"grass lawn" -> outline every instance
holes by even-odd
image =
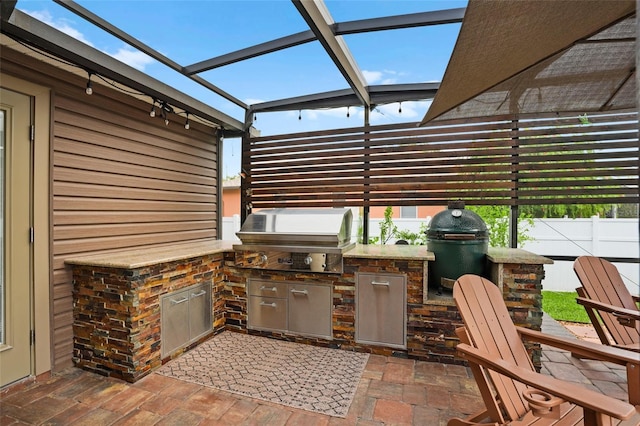
[[[542,291],[542,305],[543,311],[550,315],[554,320],[583,323],[591,323],[583,307],[576,302],[577,292],[564,292]]]

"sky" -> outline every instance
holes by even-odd
[[[309,29],[306,23],[290,0],[75,0],[82,6],[181,65],[186,66],[220,55]],[[201,73],[201,77],[248,104],[349,88],[347,83],[318,41],[305,44]],[[368,85],[439,82],[443,76],[460,28],[460,23],[349,35],[343,37]],[[243,109],[147,56],[51,1],[19,0],[16,7],[26,13],[239,120],[244,121]],[[361,107],[351,107],[347,118],[347,108],[257,114],[254,125],[263,135],[362,126],[364,114]],[[404,0],[324,0],[334,22],[340,22],[461,7],[466,6],[466,1]],[[422,120],[430,102],[406,102],[378,106],[370,115],[371,124],[387,124]],[[230,177],[240,173],[240,139],[224,139],[223,175]]]

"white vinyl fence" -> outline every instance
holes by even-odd
[[[568,256],[591,255],[607,257],[636,258],[640,257],[639,219],[612,219],[595,217],[585,219],[534,219],[534,225],[528,234],[535,239],[524,244],[521,248],[543,256]],[[545,277],[543,284],[544,290],[563,291],[572,291],[580,285],[572,269],[573,261],[554,261],[554,265],[545,265]],[[615,264],[632,294],[639,294],[640,264],[615,262]],[[226,216],[223,220],[223,239],[233,240],[237,238],[234,233],[241,227],[238,215],[231,218]],[[393,223],[401,230],[419,232],[421,222],[428,223],[431,218],[415,219],[394,219]],[[370,219],[370,236],[379,235],[379,222],[383,219]],[[356,241],[359,224],[359,218],[354,214],[353,233],[353,240]]]

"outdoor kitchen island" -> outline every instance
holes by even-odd
[[[276,282],[287,281],[310,282],[333,286],[332,327],[332,339],[277,331],[249,329],[251,333],[304,343],[372,353],[390,356],[409,357],[421,360],[460,364],[464,362],[456,355],[455,347],[459,341],[455,334],[455,328],[463,324],[450,293],[438,294],[436,290],[429,288],[428,273],[430,263],[436,260],[434,256],[425,246],[399,245],[358,245],[343,254],[343,272],[339,274],[292,272],[230,268],[236,272],[228,277],[226,328],[244,332],[247,328],[247,282],[253,279]],[[544,264],[551,264],[552,260],[520,249],[490,248],[487,255],[486,275],[501,288],[512,318],[517,325],[540,330],[542,321],[541,293],[544,274]],[[363,286],[376,287],[376,292],[399,285],[392,280],[400,277],[404,278],[403,309],[389,320],[395,324],[402,324],[405,344],[389,343],[385,319],[378,314],[386,315],[394,308],[388,305],[394,301],[358,304]],[[362,335],[361,328],[365,326],[370,329],[370,321],[383,329],[376,333],[384,339],[376,343]],[[535,365],[539,365],[539,351],[531,346],[530,350]]]
[[[237,262],[238,253],[231,242],[211,240],[154,249],[97,255],[67,260],[73,271],[74,289],[74,363],[79,367],[134,382],[185,350],[224,330],[228,330],[328,347],[451,363],[464,363],[455,354],[456,338],[453,330],[462,323],[450,295],[434,296],[428,285],[428,268],[434,257],[424,246],[376,245],[357,245],[344,252],[342,271],[336,273],[245,268]],[[267,287],[303,285],[317,287],[321,298],[328,298],[329,333],[304,333],[287,328],[251,327],[248,308],[252,281],[271,283]],[[551,260],[517,249],[490,249],[487,257],[489,277],[501,287],[513,318],[520,325],[539,330],[541,323],[541,283],[544,276],[543,265]],[[194,321],[197,334],[189,333],[167,350],[163,337],[189,318],[188,309],[178,321],[163,320],[160,313],[168,306],[188,306],[192,297],[205,297],[208,312],[202,311],[203,302],[193,304],[210,324],[202,329],[202,316]],[[389,291],[389,302],[373,304],[370,292]],[[379,331],[370,324],[389,324],[391,329]],[[301,290],[293,297],[306,296]]]

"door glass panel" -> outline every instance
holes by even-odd
[[[5,233],[4,224],[5,210],[4,205],[5,195],[4,197],[5,187],[5,114],[3,110],[0,110],[0,345],[5,344],[5,311],[5,276],[4,271],[5,259],[4,250],[5,244],[4,231]]]

